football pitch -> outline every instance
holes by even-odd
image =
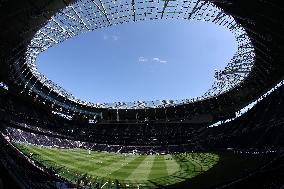
[[[18,148],[32,159],[44,166],[54,171],[59,175],[70,181],[79,183],[81,179],[89,182],[95,188],[160,188],[164,186],[171,185],[190,179],[208,170],[218,162],[219,156],[215,154],[207,153],[183,153],[172,155],[145,155],[119,154],[103,152],[90,151],[83,149],[66,149],[43,147],[20,144],[15,144]]]

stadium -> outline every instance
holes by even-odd
[[[0,188],[47,188],[131,188],[135,189],[144,188],[267,188],[276,189],[284,187],[284,55],[284,27],[281,2],[274,0],[182,0],[146,0],[22,0],[1,0],[0,5],[0,64]],[[148,20],[181,20],[209,22],[225,28],[234,35],[237,45],[237,51],[223,70],[216,71],[214,83],[203,96],[178,100],[162,100],[104,103],[94,103],[80,100],[37,70],[37,58],[41,53],[63,42],[86,33],[135,22],[143,22]]]

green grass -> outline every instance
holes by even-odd
[[[105,188],[116,188],[118,184],[122,188],[148,188],[156,188],[181,182],[194,177],[208,170],[218,162],[219,156],[215,154],[207,153],[185,153],[174,155],[143,155],[119,154],[91,151],[90,155],[87,150],[81,149],[65,149],[42,147],[29,145],[17,144],[15,145],[27,155],[33,154],[31,158],[46,167],[53,170],[61,176],[71,181],[76,182],[80,179],[84,178],[94,183],[99,183],[100,187]]]

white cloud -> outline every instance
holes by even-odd
[[[139,57],[138,60],[140,62],[147,62],[149,60],[147,58],[143,57]]]
[[[163,60],[159,58],[156,57],[152,59],[154,62],[165,64],[169,61],[165,60]]]
[[[168,61],[166,60],[160,60],[160,63],[166,64]]]
[[[152,62],[164,64],[168,63],[168,61],[167,60],[163,60],[157,57],[151,58],[149,59],[141,56],[141,57],[138,58],[138,61],[141,62]]]
[[[159,62],[161,60],[158,58],[153,58],[153,61]]]

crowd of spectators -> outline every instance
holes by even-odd
[[[107,123],[103,124],[78,124],[47,112],[24,102],[19,102],[6,94],[0,93],[5,96],[0,98],[0,118],[7,127],[11,127],[35,134],[43,135],[43,139],[38,138],[37,141],[42,140],[42,144],[47,141],[48,136],[56,138],[63,143],[65,139],[87,143],[109,146],[120,149],[120,146],[140,146],[140,148],[146,148],[147,146],[164,149],[160,151],[172,151],[171,149],[182,151],[178,146],[187,146],[186,148],[197,150],[208,149],[221,149],[232,148],[236,149],[255,148],[263,148],[267,149],[272,148],[283,148],[284,134],[283,128],[284,122],[284,115],[283,111],[284,103],[283,99],[284,87],[282,86],[255,106],[248,112],[242,116],[232,121],[216,127],[208,128],[208,125],[165,122],[124,123],[116,124]],[[105,147],[99,147],[100,149]]]
[[[103,151],[117,153],[145,154],[163,154],[179,152],[191,152],[197,150],[196,145],[191,144],[175,145],[171,145],[157,146],[153,145],[143,146],[132,146],[101,144],[94,143],[88,142],[77,141],[63,138],[59,138],[52,136],[47,136],[42,134],[34,133],[11,127],[6,127],[4,134],[12,141],[18,143],[34,145],[50,147],[65,148],[81,148],[88,149],[98,151]]]
[[[283,151],[284,145],[284,113],[283,109],[284,105],[284,86],[275,91],[270,95],[259,103],[244,115],[232,121],[219,126],[206,129],[200,136],[203,140],[202,144],[212,148],[225,148],[250,149],[248,148],[257,149],[277,149]]]
[[[0,120],[10,126],[24,130],[30,130],[35,133],[43,133],[46,135],[55,135],[59,137],[63,137],[87,142],[116,145],[129,145],[134,146],[138,145],[142,146],[149,145],[179,145],[191,143],[192,144],[196,143],[196,133],[201,132],[205,127],[204,125],[196,124],[187,124],[182,122],[178,123],[166,122],[153,123],[155,122],[131,123],[114,124],[110,123],[102,124],[81,124],[76,121],[71,120],[67,120],[42,109],[33,104],[21,101],[9,95],[7,91],[1,91],[0,106]]]
[[[4,135],[0,135],[0,163],[5,169],[8,173],[5,174],[12,176],[13,183],[8,183],[4,180],[4,186],[8,188],[13,188],[17,189],[24,188],[34,188],[49,189],[56,188],[54,182],[66,182],[47,170],[44,170],[40,168],[33,162],[27,158],[19,151],[15,148],[11,144]]]

